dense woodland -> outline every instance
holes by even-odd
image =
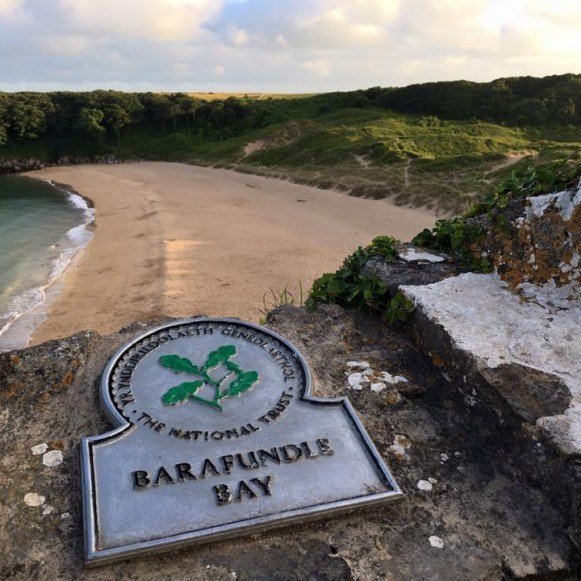
[[[21,143],[35,141],[45,143],[51,156],[73,155],[82,143],[94,153],[107,144],[113,146],[121,141],[124,132],[133,127],[140,127],[163,134],[186,131],[200,142],[222,140],[240,135],[244,132],[295,119],[313,118],[346,108],[381,108],[406,113],[432,116],[435,123],[440,119],[478,120],[513,126],[573,126],[581,124],[581,75],[569,74],[542,78],[524,77],[499,79],[489,83],[478,83],[463,81],[419,84],[401,88],[387,88],[375,87],[356,92],[333,93],[290,99],[228,98],[224,100],[203,100],[186,94],[130,93],[111,91],[34,93],[30,92],[0,93],[0,152],[9,150]]]

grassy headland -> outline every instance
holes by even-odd
[[[91,157],[111,154],[121,159],[169,160],[231,168],[244,172],[279,177],[324,188],[337,188],[356,196],[379,198],[390,197],[397,203],[429,207],[443,213],[459,213],[476,201],[484,199],[513,169],[581,156],[581,75],[563,75],[537,79],[529,77],[497,80],[490,83],[451,82],[318,95],[275,95],[255,94],[231,96],[224,94],[133,94],[105,91],[86,93],[28,93],[0,94],[0,160],[36,158],[53,163],[64,156]]]

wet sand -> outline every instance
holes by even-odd
[[[62,289],[49,307],[47,319],[34,332],[31,344],[67,336],[80,330],[91,329],[108,334],[131,322],[162,315],[184,317],[196,315],[233,316],[257,322],[260,318],[264,294],[270,295],[269,289],[287,288],[298,297],[299,280],[306,294],[314,279],[323,273],[335,270],[358,245],[368,244],[374,236],[387,234],[405,241],[434,222],[435,216],[428,211],[397,207],[385,200],[365,200],[330,191],[224,170],[161,162],[143,162],[129,164],[48,168],[26,174],[66,184],[93,201],[96,209],[94,235],[87,247],[67,270],[61,283]]]

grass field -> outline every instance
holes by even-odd
[[[513,127],[475,120],[465,121],[443,120],[436,117],[406,114],[379,107],[350,108],[343,105],[343,94],[306,95],[210,93],[189,93],[201,99],[219,101],[232,96],[252,99],[251,116],[215,126],[198,122],[177,124],[174,131],[170,123],[139,123],[125,128],[118,143],[110,139],[93,143],[72,131],[57,140],[18,141],[0,150],[0,160],[34,158],[55,160],[63,155],[92,156],[99,154],[112,154],[124,159],[168,160],[230,168],[238,171],[286,179],[327,189],[334,188],[356,196],[375,198],[390,198],[398,204],[432,208],[442,215],[459,214],[475,201],[482,199],[516,167],[581,155],[581,127],[572,125],[541,128]]]
[[[335,188],[357,196],[376,198],[390,197],[398,204],[429,207],[444,215],[463,212],[473,201],[484,198],[514,167],[581,154],[581,128],[571,128],[546,130],[514,128],[488,123],[463,121],[440,121],[434,118],[400,114],[382,109],[343,109],[324,114],[314,115],[293,103],[296,113],[294,119],[227,139],[212,141],[200,141],[193,132],[185,130],[162,137],[145,129],[126,135],[120,151],[137,152],[145,158],[186,159],[193,163],[231,168],[239,171],[281,178],[325,188]]]
[[[297,99],[311,97],[315,95],[314,93],[296,94],[273,93],[241,92],[235,93],[237,92],[189,92],[188,96],[200,99],[207,101],[224,100],[231,97],[242,99],[243,98],[248,98],[260,100],[273,99]]]

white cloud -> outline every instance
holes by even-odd
[[[289,44],[287,40],[283,35],[279,33],[276,37],[275,39],[275,43],[280,46],[286,46]]]
[[[285,25],[284,33],[287,38],[292,39],[293,45],[323,48],[360,47],[373,46],[378,47],[386,45],[388,28],[393,22],[396,17],[399,0],[369,0],[364,2],[357,0],[346,1],[342,0],[331,2],[324,0],[317,0],[309,2],[297,2],[299,7],[293,15],[283,21]]]
[[[399,85],[415,82],[456,79],[489,80],[500,76],[556,74],[581,71],[581,43],[579,39],[581,0],[371,0],[242,0],[0,0],[0,59],[2,88],[54,88],[60,79],[68,88],[115,87],[134,90],[301,91],[344,90],[379,85]]]
[[[228,33],[228,37],[231,43],[237,46],[242,46],[248,44],[250,40],[248,33],[244,29],[236,27],[237,26],[232,26]]]
[[[316,60],[309,60],[304,62],[303,65],[304,68],[317,76],[325,77],[330,75],[330,66],[328,61],[321,59]]]
[[[0,17],[13,17],[23,5],[23,0],[0,0]]]
[[[202,25],[219,15],[223,4],[222,0],[195,0],[177,3],[170,0],[122,0],[60,0],[59,4],[62,9],[62,14],[69,26],[76,31],[99,35],[138,38],[159,42],[178,42],[196,39],[202,32]]]

